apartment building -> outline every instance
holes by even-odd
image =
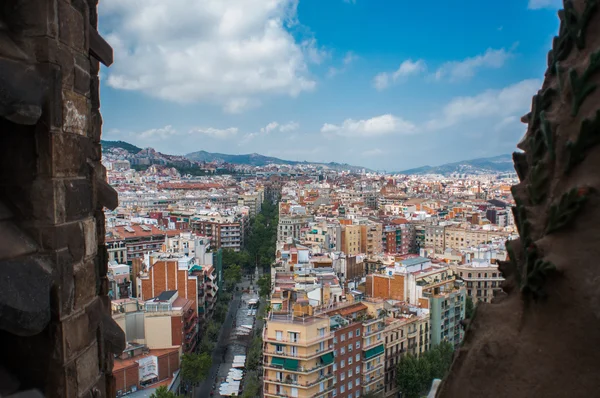
[[[264,349],[263,378],[264,382],[263,395],[267,397],[279,397],[284,396],[305,398],[333,397],[333,390],[335,386],[333,366],[334,336],[330,329],[330,321],[328,316],[321,316],[282,314],[270,313],[263,334]]]
[[[382,237],[382,248],[383,252],[393,254],[399,254],[403,255],[411,253],[415,251],[415,229],[413,224],[410,224],[406,219],[395,219],[390,222],[386,223],[383,228]]]
[[[343,252],[350,256],[354,256],[361,253],[361,229],[362,229],[360,225],[342,225],[342,235],[341,233],[342,240],[341,244]]]
[[[510,236],[510,232],[490,229],[474,229],[458,227],[446,227],[444,233],[445,240],[444,245],[444,251],[446,248],[455,249],[464,249],[471,246],[475,246],[502,239],[505,240]]]
[[[247,216],[239,215],[229,215],[225,216],[218,214],[212,214],[208,215],[197,215],[192,218],[190,223],[193,232],[201,236],[210,238],[210,247],[212,250],[223,249],[230,249],[235,251],[239,251],[243,248],[245,240],[247,236],[249,223]]]
[[[285,215],[281,214],[278,223],[278,227],[277,240],[282,242],[287,240],[289,238],[299,240],[301,236],[301,229],[308,228],[310,220],[312,222],[312,217],[305,214],[289,214]]]
[[[445,227],[437,225],[424,225],[424,242],[422,247],[426,250],[436,254],[441,254],[445,249],[445,232],[444,234]]]
[[[501,285],[504,279],[498,269],[498,265],[486,261],[474,260],[472,263],[457,265],[453,267],[458,277],[464,281],[466,290],[466,295],[472,298],[473,302],[490,302],[497,292],[501,291]]]
[[[120,264],[127,264],[131,265],[131,261],[136,258],[141,258],[148,253],[160,250],[167,236],[175,236],[179,235],[181,231],[175,230],[162,230],[152,225],[148,225],[132,224],[133,225],[118,226],[107,229],[106,238],[106,243],[109,259],[109,261],[115,261]]]
[[[360,252],[369,255],[379,255],[382,251],[382,224],[377,222],[369,222],[366,224],[360,224]]]
[[[260,191],[249,193],[245,193],[238,196],[238,206],[245,206],[249,208],[249,217],[255,217],[261,210],[262,203],[264,200],[264,190],[258,190]]]
[[[334,372],[335,376],[334,380],[335,384],[333,396],[353,398],[361,395],[362,389],[362,324],[353,319],[349,319],[337,314],[330,317],[331,328],[334,332]],[[361,308],[350,308],[342,313],[344,314],[360,312]],[[367,310],[363,304],[362,309]]]
[[[431,320],[430,326],[431,332],[431,342],[434,346],[438,345],[443,341],[449,341],[457,350],[464,336],[464,332],[460,322],[465,316],[466,291],[462,283],[453,281],[453,283],[431,289],[423,294],[429,301],[430,316]]]
[[[399,390],[396,384],[396,372],[397,366],[401,358],[409,353],[413,355],[417,356],[430,349],[430,342],[429,315],[428,311],[421,308],[407,305],[403,303],[396,303],[393,309],[388,311],[388,316],[385,320],[385,328],[384,332],[385,340],[385,377],[384,381],[385,387],[384,391],[385,397],[397,397]]]

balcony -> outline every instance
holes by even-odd
[[[368,368],[366,364],[365,366],[363,363],[362,371],[365,378],[368,376],[365,376],[379,369],[383,369],[384,365],[383,361],[381,364],[374,366],[372,366]],[[373,377],[371,376],[370,378],[372,379]]]
[[[380,375],[370,376],[364,376],[362,379],[362,383],[365,387],[373,384],[383,379],[384,375],[382,372]]]
[[[263,351],[264,355],[276,356],[280,357],[296,359],[302,359],[307,360],[316,358],[318,356],[323,355],[327,353],[333,352],[334,346],[330,345],[322,350],[318,349],[313,353],[311,354],[303,354],[293,353],[282,351],[275,351],[267,350]]]
[[[330,380],[334,377],[334,373],[329,373],[322,376],[320,376],[316,379],[312,381],[301,383],[297,380],[293,380],[291,377],[287,377],[281,380],[266,378],[265,382],[283,385],[296,387],[303,388],[311,388],[315,386],[324,381]]]
[[[316,337],[311,339],[294,339],[282,338],[278,339],[275,337],[270,337],[266,335],[267,328],[263,335],[263,341],[267,342],[271,342],[281,344],[288,344],[302,346],[309,346],[323,341],[324,342],[328,340],[332,340],[335,334],[331,332],[324,335]]]

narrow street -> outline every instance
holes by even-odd
[[[241,291],[250,287],[250,280],[245,277],[238,285],[240,292],[235,292],[232,300],[229,306],[226,319],[222,326],[219,338],[212,356],[212,366],[207,379],[196,388],[195,394],[195,398],[201,398],[210,397],[210,393],[214,390],[214,397],[218,397],[219,386],[221,379],[226,377],[228,371],[232,364],[234,355],[246,355],[250,341],[250,337],[235,337],[234,332],[236,327],[244,324],[253,324],[253,317],[248,315],[247,303],[252,298],[258,298],[258,293],[242,293]],[[256,290],[257,272],[254,276],[252,284]],[[245,303],[240,304],[243,300]],[[235,325],[232,323],[236,321]]]

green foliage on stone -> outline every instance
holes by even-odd
[[[535,298],[542,298],[546,296],[544,289],[545,282],[549,275],[556,270],[555,264],[541,259],[535,259],[533,262],[533,266],[528,271],[525,284],[522,289],[522,293],[531,295]]]
[[[600,143],[600,110],[598,110],[593,119],[587,119],[582,122],[579,136],[575,142],[569,141],[567,144],[567,149],[569,153],[567,164],[566,171],[570,172],[574,166],[580,163],[585,157],[585,152],[591,147]]]
[[[569,74],[569,78],[571,85],[573,98],[572,99],[572,104],[571,115],[576,117],[582,104],[589,95],[594,92],[598,85],[589,81],[591,76],[600,70],[600,51],[591,54],[589,65],[580,77],[574,68],[570,69]]]
[[[526,156],[526,154],[521,152],[514,152],[512,156],[515,170],[516,171],[520,181],[522,181],[526,176],[528,172],[528,166]]]
[[[545,145],[549,153],[552,160],[555,158],[555,151],[553,139],[553,133],[549,122],[546,117],[546,111],[540,111],[541,130],[542,136],[544,140]]]
[[[584,188],[572,188],[568,193],[563,194],[559,202],[551,206],[547,225],[546,232],[548,234],[552,233],[564,227],[570,223],[581,209],[587,200],[588,189]]]

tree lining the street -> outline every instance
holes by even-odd
[[[434,379],[443,379],[451,365],[453,357],[454,349],[451,343],[445,341],[430,350],[423,353],[418,357],[411,354],[406,355],[401,358],[397,366],[396,383],[405,398],[418,398],[429,391],[431,384]]]

